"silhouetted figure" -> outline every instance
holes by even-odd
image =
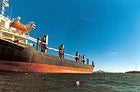
[[[79,52],[76,52],[75,57],[76,62],[80,61],[79,60]]]
[[[84,57],[80,56],[80,62],[82,62],[82,58]]]
[[[89,65],[89,59],[87,57],[87,65]]]
[[[83,54],[82,59],[83,65],[85,62],[85,54],[84,56]]]
[[[41,52],[45,52],[46,48],[47,50],[46,41],[46,36],[48,35],[44,35],[44,36],[41,40]]]
[[[59,47],[59,56],[60,58],[64,58],[64,45],[62,43]]]
[[[92,61],[92,66],[95,67],[94,61]]]
[[[36,50],[40,49],[39,48],[39,36],[37,39]]]
[[[81,62],[81,57],[79,53],[79,62]]]

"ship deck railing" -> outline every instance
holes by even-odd
[[[35,42],[36,44],[37,41],[38,40],[34,38],[29,36],[30,35],[24,35],[26,34],[22,35],[19,35],[21,34],[11,32],[7,29],[1,26],[0,25],[0,30],[1,28],[0,33],[6,33],[17,37],[21,38],[25,40],[29,40]],[[57,52],[59,52],[59,50],[55,48],[49,47],[47,47],[47,49]],[[69,56],[75,58],[77,56],[69,54],[65,53],[64,54],[65,56]],[[41,43],[41,41],[38,42]]]

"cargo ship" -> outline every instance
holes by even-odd
[[[29,35],[29,31],[33,30],[36,26],[33,22],[31,22],[28,24],[26,24],[26,25],[20,22],[21,18],[19,17],[11,19],[11,18],[4,16],[5,10],[5,9],[9,7],[9,1],[7,0],[2,0],[1,5],[2,3],[1,8],[2,6],[0,17],[0,71],[4,71],[23,72],[31,72],[50,73],[93,73],[94,67],[94,63],[93,61],[91,65],[89,65],[89,61],[87,58],[86,61],[84,55],[82,56],[79,55],[79,52],[76,52],[75,55],[68,54],[64,52],[64,46],[62,43],[59,47],[58,45],[58,49],[50,47],[49,48],[48,41],[48,34],[45,34],[43,38],[42,36],[42,39],[36,38],[36,39],[32,37]],[[52,50],[57,52],[58,54],[58,56],[54,55],[48,53],[48,50]],[[70,60],[65,58],[66,55],[74,58],[76,60]]]

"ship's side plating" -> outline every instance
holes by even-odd
[[[34,50],[32,46],[19,44],[16,42],[17,43],[13,43],[0,39],[0,64],[1,68],[0,69],[3,70],[13,71],[28,72],[40,72],[57,73],[92,73],[93,71],[93,66],[89,65],[83,64],[80,62],[75,62],[70,60],[64,59],[60,59],[59,57],[47,54]],[[4,64],[5,68],[2,67]],[[9,66],[10,68],[10,69],[8,68]]]

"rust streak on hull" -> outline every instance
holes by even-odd
[[[45,64],[28,63],[26,62],[17,62],[11,61],[13,62],[9,61],[0,61],[0,70],[3,71],[7,71],[22,72],[34,72],[49,73],[86,73],[90,74],[93,73],[93,70],[90,69],[76,68],[64,66],[53,65]]]

